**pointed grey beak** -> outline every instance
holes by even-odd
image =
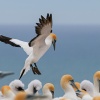
[[[52,42],[53,46],[55,52],[56,43],[56,40],[55,40]]]
[[[72,86],[78,90],[79,90],[75,84],[74,85],[74,80],[72,80],[70,81]]]
[[[52,95],[52,100],[54,97],[54,91],[51,91]]]

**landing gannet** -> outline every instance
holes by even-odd
[[[28,94],[33,95],[34,94],[35,95],[39,95],[38,91],[42,88],[42,83],[38,80],[36,79],[32,81],[28,84],[28,88],[24,91]]]
[[[14,94],[16,94],[21,91],[24,91],[24,83],[21,83],[23,82],[17,79],[13,80],[12,83],[11,81],[9,85]]]
[[[47,83],[43,86],[42,93],[43,91],[43,95],[47,96],[47,99],[44,100],[52,100],[54,97],[54,89],[55,89],[53,84],[51,83]]]
[[[73,88],[74,86],[79,93],[80,91],[77,87],[74,82],[74,80],[72,76],[67,74],[68,75],[63,75],[60,82],[61,86],[65,93],[63,97],[73,100],[77,100],[77,97],[75,92]]]
[[[88,80],[83,80],[80,85],[82,90],[84,90],[89,93],[90,96],[93,97],[94,97],[94,88],[93,83]]]
[[[94,96],[96,96],[100,95],[100,71],[97,71],[94,75],[93,80],[94,78]]]
[[[15,39],[1,35],[0,36],[0,41],[15,47],[20,47],[25,51],[27,55],[30,55],[29,58],[27,58],[25,62],[25,69],[24,69],[23,70],[23,73],[20,73],[23,75],[24,72],[26,72],[28,71],[24,71],[24,70],[26,70],[26,65],[27,67],[28,66],[29,67],[30,65],[34,74],[41,74],[37,67],[36,63],[44,54],[49,48],[52,43],[54,47],[54,51],[55,49],[56,35],[52,33],[52,18],[52,14],[48,15],[50,14],[47,14],[47,18],[45,19],[42,15],[41,18],[39,20],[40,23],[35,23],[38,25],[35,28],[35,29],[37,36],[33,38],[30,42],[26,42],[16,39]],[[32,66],[32,63],[34,63],[35,67]],[[28,61],[29,59],[33,59],[32,61]],[[50,35],[51,32],[52,34]],[[21,75],[20,78],[22,77]],[[27,66],[26,63],[27,64],[28,64]],[[27,69],[28,70],[30,68]]]
[[[38,69],[36,64],[40,58],[44,55],[49,48],[50,48],[51,44],[53,44],[54,48],[55,51],[56,36],[53,32],[52,34],[52,14],[49,15],[48,13],[46,18],[45,19],[42,15],[40,19],[39,18],[39,23],[35,23],[37,24],[35,27],[35,29],[37,36],[31,40],[28,44],[29,44],[29,46],[33,48],[33,50],[26,60],[25,59],[25,64],[22,70],[21,71],[19,79],[21,79],[21,78],[30,68],[30,64],[31,66],[33,62],[35,66],[36,67],[34,67],[37,71]]]
[[[12,92],[10,87],[6,85],[4,86],[2,86],[1,91],[4,97],[4,99],[0,99],[1,100],[14,100],[15,94]]]

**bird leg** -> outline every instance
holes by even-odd
[[[30,66],[32,70],[33,73],[36,74],[38,74],[36,72],[36,68],[31,65],[33,64],[30,64]]]
[[[23,75],[25,71],[25,70],[24,68],[20,76],[19,81]]]
[[[38,68],[36,64],[37,63],[34,63],[35,67],[33,68],[35,68],[35,72],[39,75],[41,75],[41,73]]]

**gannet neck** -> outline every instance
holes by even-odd
[[[64,89],[65,95],[62,97],[65,97],[69,99],[73,99],[74,98],[76,100],[77,100],[77,97],[73,88],[70,84],[67,84],[66,88]]]
[[[42,91],[44,96],[45,94],[48,98],[48,100],[52,100],[52,94],[49,89],[45,88],[47,89],[43,89]]]
[[[42,91],[44,96],[45,94],[48,98],[48,100],[52,100],[54,95],[53,93],[52,95],[52,90],[54,94],[54,85],[51,83],[46,83],[43,87]]]
[[[99,92],[99,83],[97,79],[94,79],[94,88],[96,92]]]
[[[73,88],[70,84],[67,84],[65,90],[64,88],[65,93],[71,92],[69,93],[75,93],[74,89]]]
[[[49,35],[45,40],[46,45],[51,46],[53,38]]]

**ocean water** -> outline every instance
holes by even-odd
[[[37,64],[40,71],[41,71],[42,75],[34,75],[31,70],[25,75],[21,79],[24,84],[26,89],[28,84],[31,80],[38,79],[42,82],[42,85],[49,82],[53,83],[55,87],[55,97],[60,96],[62,96],[64,92],[63,91],[60,85],[60,80],[63,74],[71,74],[73,77],[75,81],[80,82],[85,79],[87,79],[93,82],[93,74],[98,70],[100,70],[100,25],[54,25],[53,27],[53,31],[57,36],[56,50],[54,51],[52,45],[50,48],[43,57],[39,60]],[[0,70],[5,71],[13,71],[15,74],[11,76],[9,76],[5,78],[0,80],[0,86],[9,84],[12,80],[20,78],[19,77],[20,72],[24,65],[24,62],[27,57],[26,53],[20,48],[13,47],[8,45],[1,42],[0,43]],[[29,41],[36,35],[34,25],[0,25],[0,34],[10,37],[19,39],[25,41]]]

